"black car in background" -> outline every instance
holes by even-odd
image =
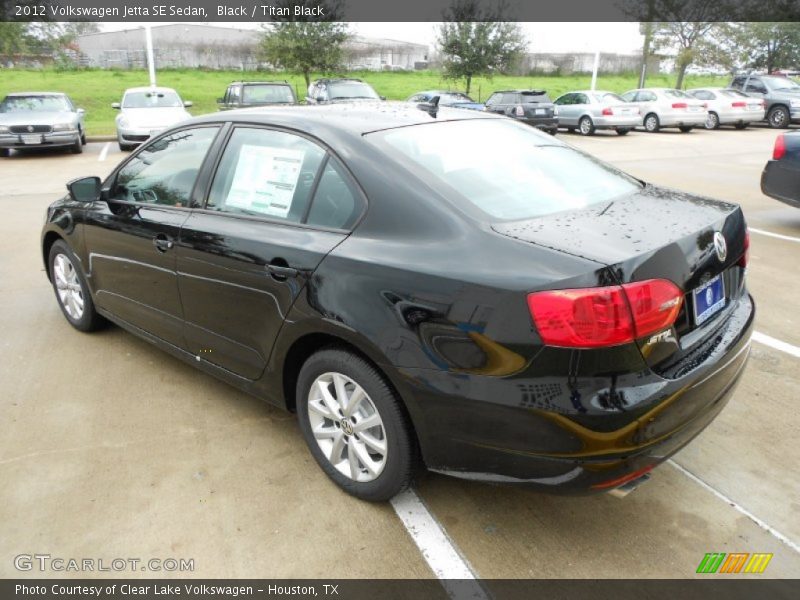
[[[219,110],[225,110],[262,106],[296,104],[297,100],[293,87],[286,81],[252,82],[239,81],[230,83],[226,90],[225,95],[217,100]]]
[[[762,173],[761,182],[761,189],[764,194],[781,201],[793,207],[800,208],[800,132],[792,132],[779,135],[775,141],[772,159],[768,161]]]
[[[503,114],[545,131],[553,135],[557,134],[558,124],[557,108],[544,90],[509,90],[507,91],[496,91],[488,98],[485,104],[487,112]]]
[[[638,484],[647,473],[694,438],[725,406],[747,361],[755,307],[745,285],[748,237],[740,207],[646,184],[513,119],[460,109],[419,110],[415,105],[379,102],[214,113],[182,123],[143,145],[104,180],[89,177],[69,183],[69,194],[50,205],[41,238],[42,256],[61,311],[74,328],[90,332],[108,319],[190,364],[268,402],[297,413],[300,428],[314,458],[331,479],[349,493],[368,500],[385,500],[408,485],[417,466],[459,477],[567,493],[601,492]]]
[[[339,78],[337,79],[318,79],[311,83],[305,101],[309,104],[324,104],[342,102],[385,100],[367,83],[357,78]]]

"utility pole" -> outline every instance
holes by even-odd
[[[156,87],[156,78],[152,37],[151,27],[149,24],[144,26],[145,30],[146,50],[150,83],[151,87]]]

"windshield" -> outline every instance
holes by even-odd
[[[172,91],[143,91],[139,92],[130,92],[126,93],[122,104],[122,108],[173,108],[182,107],[183,104],[178,94]]]
[[[562,143],[555,141],[525,125],[503,119],[471,119],[413,126],[371,133],[367,137],[388,153],[417,169],[421,168],[423,177],[467,211],[477,209],[490,220],[513,220],[526,219],[571,209],[579,209],[633,193],[642,187],[637,181]]]
[[[604,93],[594,94],[595,99],[599,102],[603,103],[626,102],[622,97],[613,93],[608,92]]]
[[[0,105],[0,112],[4,113],[25,112],[29,111],[38,112],[50,112],[71,111],[72,107],[68,103],[67,99],[62,96],[15,96],[11,97],[6,97]]]
[[[440,97],[439,104],[441,106],[445,106],[454,104],[459,103],[470,103],[474,101],[468,96],[464,94],[456,93],[443,93],[438,96]]]
[[[242,102],[245,104],[270,103],[293,103],[294,99],[291,88],[285,85],[245,85],[243,89],[243,98]]]
[[[797,91],[800,86],[796,81],[787,77],[763,77],[762,81],[767,84],[772,89],[777,91],[780,90],[786,90]]]
[[[380,99],[378,94],[368,84],[361,82],[339,82],[329,84],[328,89],[328,97],[332,100],[336,99],[357,98]]]

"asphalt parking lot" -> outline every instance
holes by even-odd
[[[55,557],[194,558],[194,572],[165,574],[199,577],[427,578],[461,567],[481,578],[692,577],[707,552],[774,553],[763,577],[798,577],[800,569],[800,465],[798,457],[800,358],[756,339],[753,343],[750,363],[730,404],[705,432],[630,496],[557,497],[427,475],[417,483],[414,494],[394,506],[367,504],[347,496],[328,481],[308,453],[292,415],[274,409],[170,357],[116,327],[89,336],[73,330],[60,313],[43,268],[38,238],[46,206],[64,191],[64,182],[80,175],[106,175],[123,156],[113,144],[89,144],[82,155],[42,152],[0,159],[0,257],[3,340],[0,345],[0,417],[4,426],[0,449],[0,577],[41,576],[40,572],[17,572],[12,558],[19,554],[47,553]],[[648,181],[742,204],[752,232],[749,286],[758,306],[756,331],[794,347],[800,346],[800,277],[800,212],[760,194],[759,175],[771,152],[776,131],[760,128],[708,132],[581,136],[560,134],[562,138]],[[418,496],[447,536],[441,544],[402,515]],[[457,552],[453,560],[440,556],[443,545]],[[52,576],[81,576],[74,573],[48,573]],[[129,571],[107,575],[136,576]]]

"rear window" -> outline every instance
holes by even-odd
[[[579,209],[636,192],[642,186],[637,181],[562,143],[515,121],[502,119],[471,119],[406,127],[369,134],[367,138],[389,154],[419,173],[421,177],[466,211],[490,221],[527,219],[571,209]]]
[[[526,92],[522,92],[521,95],[523,103],[551,103],[552,101],[546,93]]]
[[[670,89],[668,90],[664,90],[664,95],[671,98],[690,98],[690,96],[679,90]]]
[[[742,92],[737,90],[723,90],[719,93],[728,97],[737,98],[751,98]]]
[[[294,97],[290,87],[283,85],[244,85],[243,104],[272,103],[294,103]]]
[[[612,93],[602,93],[593,95],[598,102],[606,104],[609,103],[622,102],[626,102],[626,100],[620,96],[616,94]]]

